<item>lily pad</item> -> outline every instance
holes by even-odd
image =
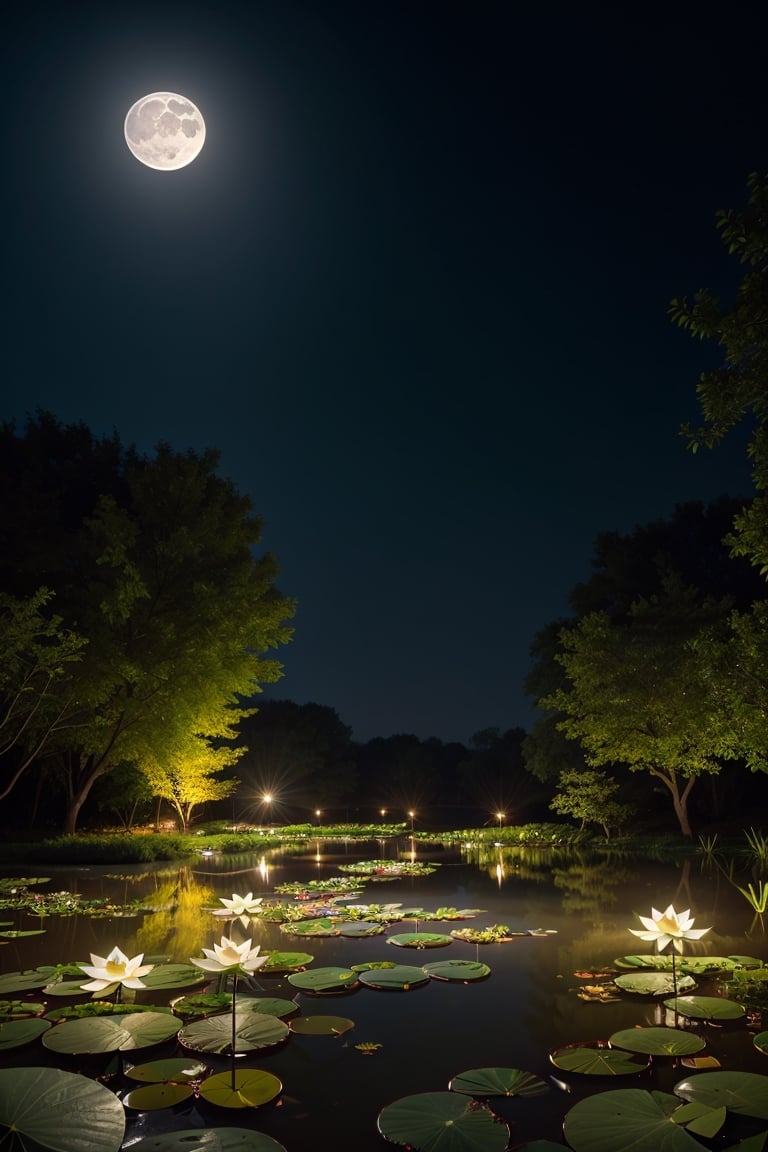
[[[391,935],[386,942],[401,947],[408,947],[421,949],[446,946],[452,943],[452,936],[436,933],[414,932]]]
[[[385,925],[381,923],[366,921],[350,921],[338,923],[338,930],[340,935],[344,937],[365,937],[379,935],[383,934],[385,930]]]
[[[101,1084],[83,1075],[50,1068],[23,1067],[0,1070],[0,1130],[13,1133],[20,1148],[33,1147],[40,1152],[117,1152],[121,1145],[125,1130],[125,1114],[122,1104],[112,1092]]]
[[[158,990],[173,989],[199,985],[211,978],[198,968],[192,965],[186,964],[167,963],[157,965],[141,979],[147,990]]]
[[[564,1135],[574,1152],[660,1152],[703,1152],[703,1146],[684,1129],[673,1121],[670,1114],[659,1101],[657,1094],[638,1089],[619,1089],[596,1094],[579,1101],[566,1115],[564,1123]]]
[[[702,1050],[706,1045],[706,1041],[691,1033],[678,1029],[662,1027],[641,1027],[621,1030],[613,1034],[609,1039],[610,1045],[635,1053],[641,1053],[653,1056],[680,1056],[691,1055]]]
[[[763,1032],[756,1034],[753,1039],[754,1046],[761,1052],[768,1054],[768,1031],[763,1031]]]
[[[553,1065],[564,1071],[586,1075],[612,1076],[638,1074],[644,1071],[648,1065],[648,1060],[639,1060],[633,1053],[599,1044],[578,1044],[561,1047],[550,1053],[550,1059]]]
[[[238,996],[237,1005],[237,1011],[245,1013],[254,1013],[277,1017],[282,1019],[299,1011],[298,1005],[292,1000],[274,997],[252,997]]]
[[[4,997],[14,993],[43,988],[50,982],[50,975],[35,969],[6,973],[0,977],[0,995]]]
[[[451,981],[470,982],[485,979],[490,975],[491,970],[489,966],[481,962],[464,960],[446,960],[426,963],[423,967],[425,972],[432,978],[444,981]]]
[[[117,1051],[125,1044],[131,1047],[132,1037],[130,1032],[119,1025],[110,1017],[95,1017],[91,1018],[65,1021],[54,1026],[43,1036],[43,1046],[52,1051],[65,1055],[84,1054],[105,1054]]]
[[[208,1103],[227,1108],[252,1108],[261,1106],[276,1098],[282,1091],[282,1083],[277,1077],[265,1071],[253,1069],[237,1069],[234,1074],[234,1091],[232,1086],[233,1078],[231,1071],[219,1073],[206,1079],[200,1087],[200,1094]]]
[[[423,968],[409,965],[396,965],[392,967],[370,969],[359,974],[359,979],[362,984],[373,989],[384,990],[408,991],[416,987],[423,986],[429,982],[429,977]]]
[[[367,962],[351,965],[352,970],[356,973],[384,969],[390,969],[398,966],[395,961],[374,961],[372,962]]]
[[[288,976],[288,983],[304,992],[316,994],[339,994],[351,991],[357,988],[359,983],[357,974],[349,968],[335,967],[321,967],[303,972],[293,973]]]
[[[701,1072],[674,1085],[674,1092],[686,1100],[708,1105],[712,1108],[726,1107],[729,1112],[760,1119],[768,1119],[768,1076],[755,1073],[728,1071]]]
[[[248,1012],[235,1012],[235,1038],[236,1054],[273,1046],[284,1041],[288,1035],[288,1026],[276,1017]],[[178,1035],[181,1043],[193,1051],[217,1053],[231,1053],[232,1035],[232,1014],[223,1014],[196,1021],[182,1028]]]
[[[289,1031],[301,1035],[329,1035],[338,1036],[354,1027],[354,1021],[345,1017],[326,1015],[312,1015],[308,1016],[301,1016],[289,1023]]]
[[[45,933],[46,929],[20,930],[11,929],[0,931],[0,937],[7,939],[15,939],[23,937],[39,935]]]
[[[533,1097],[546,1093],[549,1089],[545,1081],[530,1073],[512,1068],[488,1067],[473,1069],[455,1076],[449,1083],[449,1090],[478,1097],[498,1096],[510,1096]]]
[[[315,956],[302,952],[273,951],[268,953],[269,958],[266,964],[259,969],[259,976],[275,974],[281,974],[285,972],[294,971],[305,967],[313,962]]]
[[[197,1128],[189,1130],[182,1130],[144,1138],[132,1145],[132,1152],[286,1152],[285,1147],[266,1134],[243,1128]]]
[[[83,973],[82,978],[75,980],[58,980],[52,983],[45,985],[44,990],[45,995],[49,997],[61,997],[84,996],[91,994],[83,989],[82,984],[89,982],[90,978]]]
[[[696,996],[685,996],[664,1000],[664,1006],[686,1017],[701,1019],[724,1020],[733,1020],[744,1016],[745,1010],[743,1006],[734,1001],[718,997]]]
[[[211,1071],[210,1067],[201,1062],[186,1058],[175,1057],[167,1059],[151,1061],[130,1067],[124,1073],[126,1078],[143,1083],[192,1083],[201,1079]]]
[[[0,1024],[0,1052],[26,1045],[36,1039],[48,1030],[51,1026],[51,1022],[38,1018],[26,1018],[28,1019],[12,1020]]]
[[[165,1042],[178,1034],[178,1020],[173,1015],[166,1012],[143,1012],[126,1014],[111,1018],[103,1018],[119,1021],[119,1027],[129,1033],[130,1040],[120,1045],[120,1050],[124,1051],[146,1047]]]
[[[615,977],[614,984],[623,991],[639,995],[665,995],[674,994],[676,990],[691,990],[697,988],[693,977],[677,974],[674,981],[671,972],[661,972],[639,971]]]
[[[280,925],[280,930],[288,934],[310,937],[339,936],[339,927],[336,921],[325,917],[318,917],[312,919],[297,921],[286,921]]]
[[[453,1092],[433,1092],[407,1096],[384,1107],[379,1114],[377,1123],[380,1134],[387,1140],[410,1148],[417,1152],[427,1149],[431,1152],[504,1152],[510,1137],[509,1127],[495,1116],[487,1106],[463,1099],[461,1095]]]

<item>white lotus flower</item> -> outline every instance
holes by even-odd
[[[85,974],[94,978],[91,982],[81,985],[83,990],[98,992],[121,985],[133,989],[140,989],[146,986],[140,978],[150,972],[154,966],[153,964],[142,965],[143,952],[130,959],[116,946],[106,958],[91,954],[91,965],[79,965]]]
[[[250,917],[259,914],[262,897],[254,898],[251,891],[244,896],[233,893],[232,898],[220,898],[221,903],[226,907],[214,911],[213,915],[217,917],[239,917],[242,923],[246,925]]]
[[[693,920],[690,916],[690,909],[678,914],[671,903],[663,913],[652,907],[650,918],[638,916],[646,930],[630,930],[630,932],[646,942],[656,942],[658,951],[662,952],[671,941],[676,951],[682,955],[684,940],[699,940],[710,928],[692,929]]]
[[[239,945],[223,936],[220,945],[214,944],[213,949],[202,949],[206,959],[190,958],[192,964],[206,971],[215,973],[232,972],[250,975],[267,962],[269,955],[259,956],[260,946],[252,947],[252,939],[246,940]]]

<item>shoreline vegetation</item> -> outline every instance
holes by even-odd
[[[762,833],[745,829],[738,835],[700,837],[697,842],[672,834],[657,836],[639,835],[614,838],[610,840],[570,825],[549,823],[514,826],[490,826],[439,831],[410,831],[406,824],[357,824],[262,826],[223,826],[220,822],[187,834],[142,829],[128,832],[122,829],[19,841],[5,839],[0,845],[0,867],[36,863],[70,865],[123,864],[179,861],[204,854],[230,855],[283,850],[290,845],[298,849],[315,841],[343,843],[404,840],[418,848],[461,843],[473,847],[530,848],[567,851],[576,850],[616,855],[642,852],[660,860],[721,852],[748,856],[752,850],[752,836],[763,842]]]

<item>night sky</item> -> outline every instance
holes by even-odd
[[[693,457],[679,434],[680,422],[697,417],[696,380],[713,353],[670,325],[669,299],[708,285],[728,295],[739,275],[714,229],[716,209],[744,204],[747,173],[766,170],[767,63],[752,4],[585,7],[579,4],[369,2],[125,3],[55,2],[18,5],[2,34],[4,271],[2,418],[22,421],[39,407],[150,450],[163,439],[178,449],[218,447],[222,466],[264,518],[264,546],[279,558],[281,589],[299,600],[294,641],[281,652],[286,674],[271,695],[331,705],[360,740],[402,732],[466,741],[480,728],[528,726],[532,714],[523,687],[533,634],[565,611],[568,590],[589,575],[594,536],[668,516],[679,501],[750,491],[742,443]],[[198,160],[177,172],[155,172],[134,159],[123,140],[123,119],[135,99],[159,89],[183,93],[202,109],[208,136]]]

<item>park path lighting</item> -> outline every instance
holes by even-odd
[[[500,811],[496,813],[499,825],[499,830],[501,829],[503,821],[505,817],[505,813]]]
[[[410,818],[411,833],[411,837],[413,837],[414,831],[414,821],[415,813],[413,810],[409,810],[408,814]]]

